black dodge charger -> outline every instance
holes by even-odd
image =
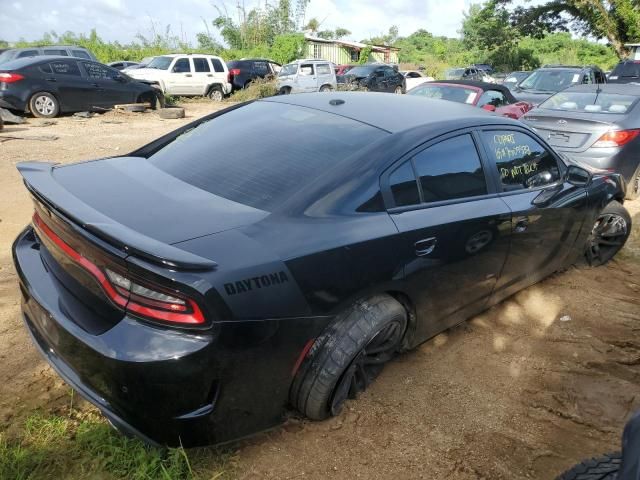
[[[196,121],[125,156],[63,166],[29,161],[18,166],[35,205],[32,225],[21,233],[12,248],[23,297],[24,321],[38,348],[57,372],[121,430],[152,443],[193,445],[231,440],[278,424],[289,405],[315,420],[338,414],[345,401],[366,388],[390,359],[586,255],[593,265],[605,263],[621,248],[630,232],[631,220],[623,206],[624,186],[618,174],[590,170],[564,162],[541,138],[520,123],[466,106],[438,100],[359,93],[280,96],[235,106]]]

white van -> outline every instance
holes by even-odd
[[[299,60],[283,66],[278,74],[277,85],[278,93],[283,94],[313,92],[322,92],[335,90],[337,87],[335,72],[330,62],[325,60],[311,59],[307,60]]]

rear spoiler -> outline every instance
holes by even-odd
[[[51,174],[55,164],[47,162],[22,162],[17,164],[17,168],[24,180],[25,185],[32,195],[50,208],[57,211],[92,234],[129,254],[163,266],[186,270],[209,270],[217,267],[217,263],[211,260],[199,256],[141,234],[132,229],[114,221],[81,201],[58,183]]]

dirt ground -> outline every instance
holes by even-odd
[[[640,407],[640,229],[636,226],[625,250],[609,265],[593,270],[581,265],[557,274],[470,321],[439,336],[393,362],[366,393],[348,404],[341,416],[318,424],[293,417],[283,426],[243,442],[237,452],[239,477],[249,479],[331,478],[396,479],[550,479],[580,459],[619,448],[622,425],[632,412]],[[107,114],[82,121],[69,117],[55,119],[56,124],[38,128],[42,121],[31,119],[28,125],[7,126],[0,136],[58,136],[58,140],[42,141],[22,139],[0,143],[0,428],[12,432],[32,410],[54,411],[70,401],[69,391],[39,356],[23,328],[19,310],[19,292],[10,254],[11,241],[30,220],[31,204],[14,165],[26,160],[49,160],[63,163],[122,154],[217,108],[209,102],[189,103],[186,120],[161,120],[153,114]],[[640,201],[627,204],[636,224],[640,226]]]

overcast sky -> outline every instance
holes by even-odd
[[[67,31],[88,33],[93,28],[106,40],[116,40],[125,43],[133,39],[138,32],[148,37],[154,23],[161,31],[170,23],[173,33],[195,43],[195,34],[205,30],[203,19],[209,22],[218,15],[213,4],[222,5],[224,1],[202,0],[0,0],[0,39],[14,41],[21,39],[33,40],[41,38],[44,32],[53,30],[60,34]],[[359,40],[386,32],[391,25],[398,25],[400,34],[405,36],[422,27],[436,35],[456,36],[465,10],[469,7],[472,0],[310,0],[306,18],[315,17],[322,22],[321,29],[346,28],[352,32],[352,39]],[[226,3],[232,13],[236,0],[227,0]],[[251,0],[244,0],[247,8],[258,3]]]

